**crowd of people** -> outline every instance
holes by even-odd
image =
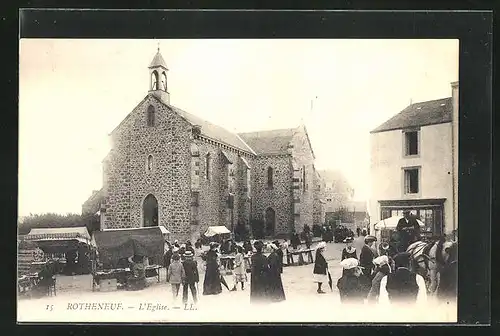
[[[201,242],[196,242],[194,248],[188,240],[185,244],[180,244],[176,241],[172,244],[168,243],[165,251],[164,262],[167,272],[167,281],[171,284],[173,297],[176,301],[182,285],[182,302],[187,303],[189,290],[196,305],[199,295],[219,295],[225,286],[230,291],[245,290],[246,283],[250,280],[250,303],[278,302],[286,300],[282,279],[283,269],[289,248],[297,249],[301,242],[300,236],[293,232],[289,243],[286,239],[280,243],[276,240],[267,244],[259,240],[253,242],[247,241],[238,244],[229,239],[221,243],[211,242],[207,252],[201,253]],[[336,284],[342,303],[351,304],[370,303],[421,303],[426,301],[427,290],[424,278],[413,269],[411,254],[404,252],[390,254],[388,248],[376,248],[377,238],[360,231],[363,243],[359,252],[353,245],[355,235],[348,235],[343,241],[346,245],[341,254],[342,273]],[[324,294],[326,283],[332,288],[334,284],[329,269],[325,252],[327,245],[325,241],[317,243],[312,272],[312,280],[317,286],[317,294]],[[451,263],[448,270],[442,270],[443,274],[441,281],[442,296],[456,296],[456,264]],[[233,283],[229,286],[221,273],[221,254],[232,254],[231,263],[224,265],[232,271]],[[198,289],[199,276],[197,263],[194,259],[196,249],[205,263],[205,272],[202,291]],[[312,243],[306,232],[302,234],[306,247],[310,247]],[[406,226],[415,225],[409,221],[406,221]]]

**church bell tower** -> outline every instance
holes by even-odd
[[[163,102],[168,105],[170,104],[170,95],[168,91],[167,80],[167,75],[168,69],[164,60],[160,52],[159,46],[157,52],[149,66],[150,82],[149,93],[154,95],[160,99]]]

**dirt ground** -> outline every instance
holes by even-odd
[[[18,321],[83,322],[239,322],[397,322],[456,322],[456,306],[447,304],[442,305],[430,300],[427,308],[390,309],[376,306],[350,307],[340,304],[336,282],[341,275],[340,257],[343,244],[328,243],[325,255],[334,284],[332,290],[325,284],[324,289],[327,294],[316,294],[317,287],[312,278],[313,264],[298,266],[285,267],[282,275],[282,279],[287,300],[283,302],[270,304],[261,307],[249,306],[249,282],[244,291],[231,292],[224,288],[221,294],[214,296],[201,296],[195,311],[190,306],[174,309],[181,306],[180,300],[173,302],[171,286],[165,282],[165,269],[161,270],[159,284],[155,278],[148,278],[149,287],[141,291],[132,291],[92,292],[91,287],[92,280],[90,275],[68,276],[57,276],[57,296],[18,300]],[[231,286],[233,281],[231,275],[225,275],[226,282]],[[203,283],[203,272],[200,270],[200,290]],[[91,304],[101,303],[100,307]]]

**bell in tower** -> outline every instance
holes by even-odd
[[[158,46],[158,50],[152,61],[149,66],[150,78],[150,83],[149,92],[157,97],[161,100],[166,104],[170,104],[170,96],[168,92],[167,79],[167,75],[168,69],[164,60],[160,52],[160,48]]]

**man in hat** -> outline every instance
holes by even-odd
[[[183,293],[182,300],[184,305],[186,305],[188,300],[188,288],[190,289],[193,299],[194,304],[197,305],[197,292],[196,285],[199,281],[199,277],[198,268],[197,262],[193,259],[194,255],[190,250],[187,250],[184,255],[185,259],[182,264],[184,268],[185,273],[185,277],[183,283]]]
[[[373,261],[376,256],[373,250],[373,246],[377,239],[373,236],[369,235],[364,238],[364,245],[361,250],[360,257],[360,265],[363,270],[363,274],[371,281],[373,278],[372,273],[373,267],[374,269]]]
[[[396,229],[399,235],[399,244],[398,252],[405,252],[409,245],[416,241],[420,240],[420,227],[415,217],[411,214],[409,210],[405,210],[403,213],[403,217],[398,222]]]
[[[385,304],[389,303],[398,304],[424,303],[427,299],[427,292],[425,282],[422,276],[410,270],[411,254],[407,252],[403,252],[398,254],[394,257],[395,271],[383,277],[380,284],[379,302]]]

